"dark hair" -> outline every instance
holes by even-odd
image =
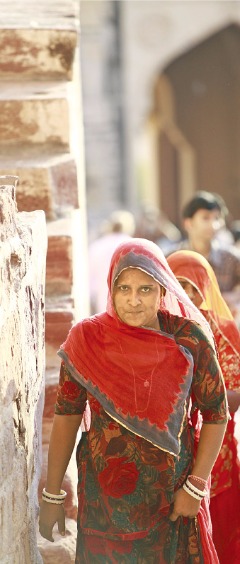
[[[211,211],[212,210],[219,210],[224,218],[227,215],[228,211],[225,203],[221,196],[215,193],[204,191],[200,191],[195,193],[191,200],[185,205],[182,211],[182,215],[184,219],[188,218],[192,218],[198,210],[203,209]]]

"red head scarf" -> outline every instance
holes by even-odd
[[[169,312],[193,319],[204,326],[211,336],[208,324],[186,295],[171,271],[161,250],[153,242],[143,239],[133,239],[119,245],[112,258],[108,279],[109,294],[106,312],[83,320],[72,328],[65,342],[58,353],[67,364],[72,374],[101,404],[108,414],[129,430],[151,442],[160,448],[175,455],[179,454],[179,435],[185,412],[185,402],[190,390],[192,379],[192,357],[184,347],[177,345],[173,336],[151,329],[129,326],[119,319],[114,308],[113,291],[115,281],[123,270],[129,268],[138,268],[150,275],[166,289],[164,308]]]
[[[240,335],[238,329],[231,313],[226,303],[221,294],[219,286],[214,272],[207,259],[197,252],[188,250],[182,250],[172,253],[168,258],[168,263],[173,272],[178,279],[186,280],[194,286],[198,291],[202,299],[202,303],[200,307],[201,311],[207,311],[211,320],[225,339],[230,345],[235,353],[240,357]]]

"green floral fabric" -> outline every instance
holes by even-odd
[[[55,412],[60,415],[83,414],[88,399],[91,410],[91,425],[89,433],[83,433],[77,449],[78,481],[78,534],[76,562],[133,564],[172,563],[203,563],[200,534],[196,520],[180,518],[173,524],[168,518],[173,500],[174,491],[180,487],[191,470],[194,444],[194,432],[188,416],[190,397],[186,404],[186,416],[181,433],[181,449],[179,457],[175,457],[161,450],[142,438],[130,432],[106,414],[99,402],[72,378],[66,364],[62,363]],[[161,331],[174,334],[178,343],[188,348],[194,359],[194,371],[192,389],[195,399],[195,405],[201,410],[204,422],[213,423],[226,421],[226,407],[223,385],[213,350],[197,325],[177,317],[161,315],[160,320]],[[164,399],[159,397],[159,410]]]

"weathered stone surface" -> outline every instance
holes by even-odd
[[[44,209],[47,220],[53,220],[63,215],[71,209],[79,207],[79,198],[77,180],[76,164],[73,158],[70,154],[49,155],[43,155],[40,148],[38,153],[35,149],[34,154],[31,159],[28,151],[28,156],[20,158],[20,150],[18,150],[17,155],[7,155],[3,158],[0,158],[0,174],[14,175],[19,176],[19,181],[16,194],[16,198],[17,206],[19,211],[33,211],[37,209]]]
[[[68,236],[49,236],[48,241],[47,263],[46,282],[46,292],[48,296],[50,295],[71,294],[73,277],[72,274],[72,239]]]
[[[41,3],[36,0],[12,0],[10,10],[8,0],[0,0],[1,4],[1,14],[0,29],[8,29],[18,27],[21,29],[45,30],[43,29],[61,29],[65,30],[77,28],[79,24],[78,20],[79,16],[79,2],[75,0],[41,0]]]
[[[72,310],[62,310],[56,311],[46,311],[46,361],[48,368],[59,367],[60,363],[60,359],[57,355],[57,352],[60,346],[65,340],[68,333],[74,322],[74,314]]]
[[[6,323],[10,322],[10,329],[2,341],[0,322],[0,347],[5,346],[4,357],[0,359],[1,376],[0,399],[0,469],[2,480],[0,484],[0,560],[2,564],[39,564],[42,559],[36,547],[36,518],[38,511],[38,485],[41,492],[46,478],[47,456],[60,360],[56,353],[72,324],[76,314],[75,298],[72,291],[74,264],[72,248],[78,246],[82,261],[85,254],[85,222],[74,221],[74,229],[49,233],[49,243],[47,289],[49,293],[46,318],[46,360],[47,364],[46,397],[43,421],[41,426],[43,403],[43,380],[39,376],[44,344],[43,302],[38,292],[39,283],[44,294],[44,282],[39,273],[42,258],[41,246],[46,240],[46,232],[42,228],[38,243],[33,250],[30,238],[35,236],[34,214],[17,214],[23,218],[31,216],[31,229],[25,230],[24,221],[18,238],[30,241],[25,254],[16,234],[16,207],[12,201],[12,210],[0,209],[0,222],[9,223],[4,240],[4,254],[0,257],[4,265],[3,280],[9,275],[8,288],[0,282],[0,319],[5,330]],[[43,209],[49,221],[70,216],[71,210],[79,208],[79,192],[84,203],[84,176],[82,172],[83,156],[81,135],[82,119],[79,101],[79,72],[76,64],[79,3],[75,0],[43,0],[39,3],[31,0],[13,0],[10,9],[8,1],[0,0],[1,9],[0,34],[0,173],[19,175],[20,180],[17,192],[17,205],[19,210]],[[68,493],[66,505],[70,534],[53,545],[39,537],[40,552],[45,563],[69,563],[75,561],[77,499],[76,501],[76,466],[73,453],[63,484]],[[26,286],[22,296],[24,319],[18,320],[14,313],[19,304],[18,297],[24,282]],[[40,457],[40,428],[43,432],[42,465],[42,477],[39,485]],[[77,167],[82,177],[81,188],[77,175]],[[15,479],[16,484],[13,496],[11,487]],[[6,379],[10,368],[13,378]],[[36,259],[39,265],[32,264]]]
[[[13,76],[29,77],[38,79],[71,79],[73,62],[77,39],[77,34],[76,30],[51,29],[1,29],[0,38],[0,77],[9,78]]]
[[[0,467],[1,471],[0,492],[0,513],[1,517],[0,536],[0,561],[4,563],[33,562],[37,564],[42,561],[37,549],[35,530],[38,504],[37,491],[40,469],[41,418],[43,407],[44,385],[44,295],[46,248],[47,242],[45,220],[43,212],[25,213],[18,213],[8,190],[0,188],[0,232],[1,236],[0,255],[1,276],[0,315],[0,369],[1,377],[0,400]]]
[[[43,144],[55,145],[60,150],[67,150],[69,147],[69,115],[68,94],[64,85],[42,83],[41,85],[34,83],[29,83],[25,84],[20,87],[18,83],[2,83],[0,94],[0,145],[2,146],[1,153],[4,154],[4,147],[6,150],[6,145],[15,146],[22,143],[26,145]]]
[[[54,211],[56,217],[62,217],[68,214],[71,209],[75,208],[79,208],[81,204],[80,200],[80,196],[78,188],[77,169],[75,160],[68,155],[57,159],[49,165],[49,175],[51,180],[52,192],[54,200]]]

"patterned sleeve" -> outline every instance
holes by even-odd
[[[194,363],[194,369],[192,387],[192,391],[196,401],[196,404],[202,415],[204,423],[222,423],[227,421],[229,417],[225,386],[220,366],[215,352],[202,329],[196,323],[179,318],[175,318],[174,334],[177,342],[188,349],[192,355]]]
[[[70,374],[64,362],[62,362],[61,365],[59,379],[59,383],[57,391],[57,396],[55,406],[55,413],[59,415],[83,414],[85,410],[87,398],[87,393],[85,388],[75,380],[73,378]]]
[[[215,331],[215,338],[217,346],[219,358],[219,361],[224,379],[225,385],[227,390],[238,390],[240,387],[240,369],[239,354],[235,353],[230,345],[227,340],[223,337],[219,331]]]

